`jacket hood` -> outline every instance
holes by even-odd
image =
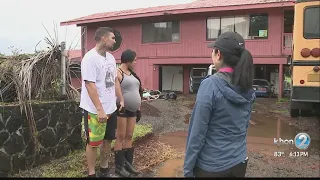
[[[232,85],[223,79],[217,76],[215,76],[216,82],[218,87],[225,98],[232,102],[236,104],[245,104],[251,102],[253,102],[255,98],[255,91],[252,89],[244,93],[241,92],[240,87]]]

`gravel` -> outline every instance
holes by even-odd
[[[268,155],[262,155],[261,153],[254,151],[249,151],[248,154],[249,159],[247,168],[246,177],[319,177],[319,155],[312,155],[307,158],[305,157],[296,157],[292,158],[284,157],[275,157]]]

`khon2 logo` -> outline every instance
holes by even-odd
[[[294,140],[295,144],[295,146],[299,149],[304,150],[308,148],[310,144],[311,140],[310,136],[306,133],[300,133],[296,135]]]
[[[294,139],[286,139],[278,138],[280,139],[274,138],[274,144],[279,145],[277,146],[286,145],[295,145],[298,149],[302,150],[306,150],[310,145],[311,140],[310,136],[306,133],[300,133],[296,135]]]

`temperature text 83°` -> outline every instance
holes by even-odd
[[[284,152],[274,152],[274,157],[279,157],[284,156]]]

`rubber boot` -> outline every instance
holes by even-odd
[[[125,167],[128,172],[133,174],[134,175],[138,175],[139,173],[133,166],[133,160],[134,152],[134,148],[128,148],[124,149],[125,151]]]
[[[124,177],[130,177],[130,173],[126,171],[124,167],[125,161],[125,152],[124,150],[120,150],[118,151],[114,151],[115,155],[115,173],[117,176]]]

